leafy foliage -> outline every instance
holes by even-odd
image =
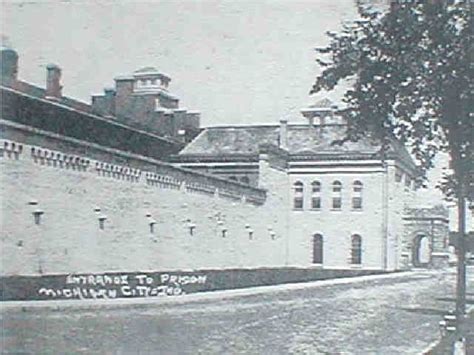
[[[355,85],[347,91],[343,100],[346,105],[338,112],[347,119],[348,125],[346,140],[356,140],[371,131],[385,142],[393,136],[412,147],[412,152],[420,164],[424,176],[427,170],[433,166],[433,159],[439,151],[449,151],[455,174],[445,186],[452,192],[452,187],[462,182],[463,186],[472,182],[473,164],[474,115],[472,111],[474,100],[474,88],[472,82],[474,67],[473,26],[470,1],[460,1],[450,3],[435,0],[392,3],[390,10],[384,13],[367,11],[359,7],[361,19],[345,25],[341,33],[327,33],[331,39],[328,47],[316,49],[319,54],[318,62],[323,68],[310,93],[316,93],[322,90],[332,90],[341,80],[355,76]]]

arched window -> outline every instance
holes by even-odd
[[[362,208],[362,194],[363,186],[362,182],[356,180],[353,184],[352,209],[356,210],[361,210]]]
[[[311,209],[321,209],[321,183],[318,181],[313,181],[311,185],[312,187]]]
[[[361,264],[362,258],[362,241],[361,236],[360,236],[356,234],[352,236],[351,241],[351,264]]]
[[[332,201],[332,208],[335,209],[341,209],[342,207],[342,196],[341,198],[342,190],[342,183],[339,181],[334,181],[332,185],[333,196]]]
[[[299,209],[299,210],[303,209],[304,201],[304,186],[302,182],[298,181],[296,182],[295,182],[293,186],[294,188],[294,209]]]
[[[320,234],[315,234],[313,237],[313,264],[322,264],[323,262],[323,236]]]
[[[242,182],[240,183],[249,184],[249,178],[246,176],[242,177],[241,177],[240,181]]]

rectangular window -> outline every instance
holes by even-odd
[[[319,197],[312,197],[312,203],[311,208],[314,209],[321,209],[321,198]]]
[[[303,198],[301,197],[295,197],[294,200],[294,209],[301,210],[303,209]]]
[[[335,209],[341,209],[342,207],[342,199],[339,197],[334,197],[332,200],[332,208]]]
[[[362,208],[362,198],[360,197],[353,197],[352,200],[352,208],[355,210],[361,210]]]
[[[412,181],[410,176],[406,175],[405,180],[405,185],[406,187],[410,187],[411,185],[411,183]]]

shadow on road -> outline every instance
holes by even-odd
[[[423,308],[419,308],[397,307],[397,309],[408,312],[412,313],[416,313],[426,315],[436,315],[441,317],[442,316],[446,314],[446,309]]]
[[[436,300],[440,301],[455,302],[456,300],[455,298],[449,297],[439,297],[441,298],[436,298]],[[472,299],[466,299],[466,304],[474,304],[474,298]],[[473,293],[472,295],[474,295]]]

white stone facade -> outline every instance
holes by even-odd
[[[273,194],[280,194],[280,198],[287,201],[281,218],[287,220],[289,242],[287,264],[300,267],[353,268],[392,270],[404,269],[413,265],[414,236],[406,235],[411,226],[407,219],[407,209],[416,207],[415,192],[416,167],[404,148],[396,145],[383,160],[377,150],[377,145],[369,142],[355,146],[344,146],[334,149],[327,140],[338,138],[343,126],[340,121],[333,118],[327,108],[317,109],[304,110],[305,116],[310,112],[324,112],[325,120],[310,120],[309,125],[290,125],[285,121],[279,126],[241,126],[217,128],[209,128],[188,145],[175,160],[177,165],[214,174],[233,180],[241,181],[247,177],[250,184],[259,184],[262,177],[252,155],[262,149],[254,141],[256,136],[266,144],[279,144],[279,148],[274,147],[279,158],[273,159],[283,175],[279,179],[280,185],[269,190]],[[442,234],[430,237],[437,239],[447,239],[447,229],[435,231]],[[447,251],[443,248],[437,252]]]

